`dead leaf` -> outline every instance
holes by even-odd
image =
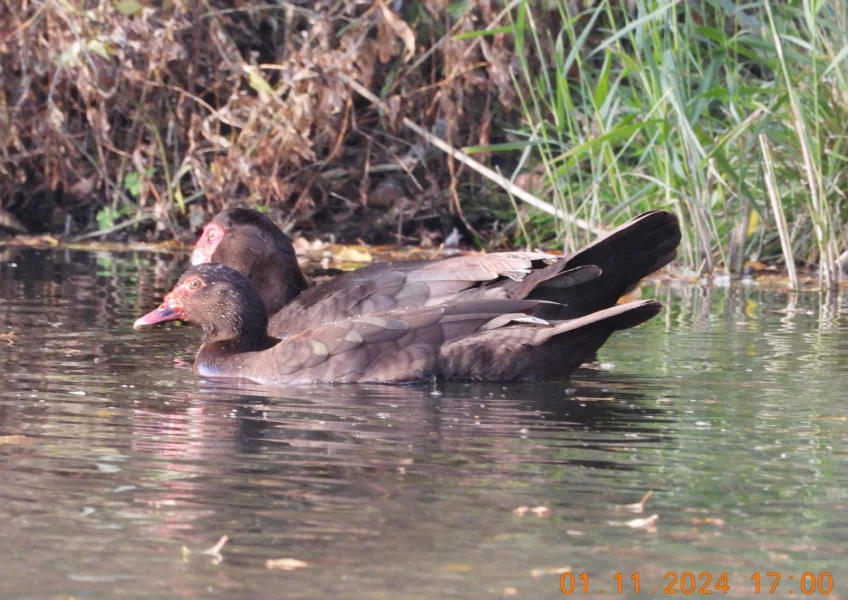
[[[654,514],[649,517],[645,518],[634,519],[626,522],[626,525],[632,528],[642,528],[650,530],[655,530],[655,525],[659,518],[659,514]]]
[[[456,573],[466,573],[472,571],[472,565],[465,563],[450,563],[445,565],[444,564],[444,569],[449,572]]]
[[[568,572],[572,572],[570,566],[565,566],[563,567],[543,567],[531,569],[530,575],[534,578],[538,578],[547,575],[561,575]]]
[[[490,79],[498,89],[500,102],[508,109],[512,106],[515,98],[515,90],[509,68],[511,57],[511,52],[505,49],[492,46],[481,38],[480,46],[485,58],[488,62]]]
[[[7,435],[5,436],[0,436],[0,445],[30,445],[35,443],[33,439],[23,435]]]
[[[385,19],[381,19],[377,24],[377,34],[375,42],[377,52],[377,56],[380,63],[388,63],[397,52],[398,43],[393,31]]]
[[[393,132],[397,132],[402,129],[404,114],[404,109],[402,103],[402,99],[400,94],[394,94],[387,99],[386,102],[388,109],[387,117],[388,117],[390,127]]]
[[[636,513],[641,513],[644,511],[644,507],[647,501],[653,494],[653,490],[649,490],[642,498],[639,502],[622,506],[624,509]]]
[[[366,250],[361,250],[348,246],[344,246],[332,256],[336,261],[343,262],[371,263],[373,260],[371,253]]]
[[[383,0],[379,0],[379,4],[383,18],[393,31],[403,42],[405,47],[404,62],[408,62],[415,53],[415,34],[406,22],[405,22],[395,13],[386,6]]]
[[[714,525],[719,527],[724,526],[725,522],[722,518],[709,517],[701,519],[701,518],[694,517],[692,520],[693,525],[704,524]]]
[[[311,242],[304,237],[300,236],[294,239],[292,243],[296,253],[299,254],[315,253],[320,252],[327,247],[326,243],[318,239],[316,239]]]
[[[309,564],[300,560],[292,558],[283,558],[279,559],[268,559],[266,562],[266,568],[271,569],[277,569],[289,571],[307,567],[309,566]]]
[[[213,564],[219,564],[223,561],[223,557],[220,552],[229,539],[227,535],[223,535],[215,545],[209,549],[197,551],[197,554],[209,555],[213,557]],[[184,548],[184,556],[185,554],[185,546]]]
[[[542,506],[530,507],[526,505],[522,505],[515,508],[512,512],[517,516],[522,517],[531,512],[534,516],[541,518],[549,517],[551,514],[550,508],[546,506]]]
[[[97,179],[97,175],[93,175],[86,178],[82,178],[67,189],[66,194],[67,195],[79,200],[87,200],[91,193],[93,192]]]

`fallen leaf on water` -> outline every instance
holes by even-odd
[[[213,557],[213,564],[217,565],[223,561],[223,557],[220,552],[229,539],[227,535],[223,535],[214,546],[205,550],[193,551],[197,554],[209,555]],[[182,548],[182,556],[184,561],[194,552],[184,545]]]
[[[444,569],[449,572],[457,573],[461,573],[470,572],[472,569],[471,565],[463,563],[451,563],[444,566]]]
[[[283,558],[279,559],[268,559],[266,562],[266,568],[271,569],[279,569],[288,571],[291,570],[308,567],[310,564],[300,560],[292,558]]]
[[[723,519],[713,517],[701,518],[694,517],[691,522],[696,525],[701,524],[707,524],[714,525],[719,527],[724,526],[725,523]]]
[[[790,555],[784,553],[780,553],[772,551],[767,551],[770,560],[775,562],[780,561],[782,562],[790,560]]]
[[[655,524],[659,518],[659,514],[654,514],[649,517],[645,518],[634,519],[626,522],[626,525],[632,528],[641,528],[649,530],[655,530]]]
[[[570,566],[565,566],[561,567],[545,567],[535,568],[531,570],[530,575],[534,578],[538,578],[547,575],[561,575],[568,572],[572,572]]]
[[[511,511],[517,516],[522,517],[531,512],[534,516],[541,518],[548,517],[552,514],[550,508],[546,506],[542,506],[530,507],[526,505],[520,505]]]
[[[200,554],[215,555],[219,555],[222,548],[227,543],[229,539],[227,535],[223,535],[219,540],[214,546],[210,548],[205,550],[199,551]]]
[[[631,504],[624,505],[623,509],[636,513],[641,513],[644,511],[644,507],[647,501],[653,494],[653,490],[649,490],[642,498],[639,502]]]
[[[373,261],[371,253],[366,250],[359,250],[350,246],[346,246],[334,254],[333,258],[337,261],[342,262],[350,262],[369,263]]]
[[[23,435],[7,435],[5,436],[0,436],[0,445],[29,445],[35,443],[33,439]]]
[[[319,252],[326,248],[327,244],[319,239],[316,239],[311,242],[304,237],[300,236],[294,239],[292,243],[297,254],[302,254]]]

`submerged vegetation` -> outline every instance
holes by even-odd
[[[422,0],[247,2],[160,3],[137,0],[0,0],[0,228],[59,233],[75,238],[96,235],[191,238],[197,227],[231,200],[269,210],[290,229],[333,231],[342,239],[438,243],[455,227],[475,244],[575,247],[643,210],[663,207],[677,212],[686,230],[679,264],[701,273],[723,267],[737,273],[751,260],[791,266],[820,265],[823,284],[836,283],[838,252],[848,246],[845,168],[848,157],[848,6],[839,2],[600,0]],[[435,149],[410,124],[442,139],[541,199],[548,213],[531,207],[461,160]],[[381,109],[354,88],[358,83],[379,100]]]

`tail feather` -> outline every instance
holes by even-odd
[[[444,345],[440,350],[438,372],[442,377],[503,381],[553,379],[565,379],[581,364],[591,357],[615,331],[631,328],[644,322],[658,314],[662,307],[659,302],[647,300],[612,307],[575,319],[542,326],[503,323],[503,327],[494,328],[491,322],[486,330]]]
[[[511,298],[524,298],[559,302],[559,297],[564,289],[590,282],[601,276],[602,270],[594,265],[569,266],[566,260],[561,259],[549,266],[533,271],[520,281],[507,281],[499,283],[499,287]]]
[[[665,211],[652,211],[639,216],[619,227],[607,236],[585,247],[567,259],[567,267],[571,269],[591,265],[598,267],[603,272],[597,279],[568,287],[555,297],[544,297],[562,303],[566,307],[557,316],[562,319],[573,319],[615,305],[619,298],[638,285],[639,281],[674,260],[681,237],[677,216]],[[527,298],[536,298],[534,290]]]

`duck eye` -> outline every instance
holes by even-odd
[[[188,283],[187,287],[192,290],[196,290],[199,286],[200,284],[199,280],[195,279],[193,279]]]
[[[215,238],[216,232],[214,229],[212,229],[208,231],[207,237],[209,240],[213,240]]]

